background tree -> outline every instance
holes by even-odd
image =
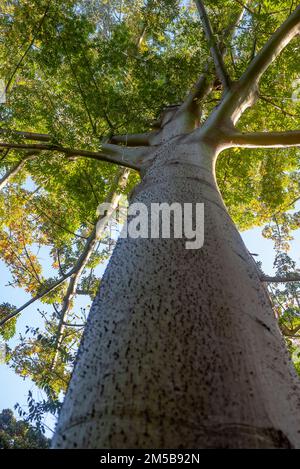
[[[46,438],[41,431],[33,427],[27,422],[23,420],[16,420],[11,409],[3,409],[0,414],[0,449],[40,449],[49,447],[50,440]]]

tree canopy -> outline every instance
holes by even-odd
[[[104,201],[116,201],[121,194],[128,195],[139,179],[136,148],[149,143],[138,140],[141,133],[154,132],[163,121],[165,110],[180,105],[191,92],[196,93],[199,76],[204,72],[210,77],[210,84],[201,105],[200,125],[218,105],[228,78],[216,76],[210,53],[213,43],[207,42],[195,1],[121,0],[60,1],[54,0],[0,0],[0,75],[6,97],[0,108],[0,257],[11,272],[10,284],[29,293],[33,302],[38,299],[52,308],[52,313],[40,312],[44,320],[44,328],[28,327],[14,347],[8,347],[7,361],[19,375],[29,377],[46,392],[55,411],[59,406],[59,398],[65,390],[86,318],[85,312],[73,307],[77,295],[94,296],[100,283],[99,267],[109,258],[116,237],[102,224],[99,230],[97,207]],[[286,254],[292,231],[300,227],[299,213],[294,210],[299,197],[299,149],[294,147],[281,149],[257,149],[236,147],[223,152],[217,163],[217,181],[229,212],[239,229],[244,230],[257,226],[265,227],[264,234],[275,241],[277,274],[281,277],[295,272],[296,266]],[[296,8],[291,0],[260,0],[256,1],[208,0],[205,5],[224,63],[234,84],[274,32]],[[291,131],[300,129],[299,50],[292,41],[264,74],[260,82],[256,104],[244,114],[239,123],[240,132]],[[298,294],[300,286],[299,282],[272,289],[271,293],[279,323],[288,340],[295,363],[299,363],[299,351],[295,343],[300,331]],[[1,335],[6,342],[15,335],[18,317],[26,307],[11,303],[0,304]],[[32,405],[33,412],[41,407],[49,411],[49,402]],[[40,254],[47,252],[47,261]]]

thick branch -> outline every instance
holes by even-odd
[[[281,283],[296,282],[300,282],[300,273],[294,272],[296,273],[289,273],[284,276],[277,275],[275,276],[269,276],[265,275],[261,276],[261,281],[268,283]]]
[[[300,131],[288,131],[284,132],[266,132],[244,133],[233,133],[228,135],[228,141],[226,144],[227,148],[233,147],[250,148],[281,148],[296,147],[300,146]]]
[[[51,0],[49,0],[49,1],[41,18],[37,26],[37,30],[33,33],[32,38],[30,42],[25,51],[17,63],[6,85],[6,93],[8,92],[15,75],[20,67],[21,67],[23,61],[31,49],[42,27],[50,8],[51,4]]]
[[[252,84],[259,81],[262,75],[294,37],[300,33],[300,5],[295,10],[283,24],[277,30],[253,60],[240,80],[245,86],[249,86],[249,83]]]
[[[110,141],[114,144],[124,144],[127,146],[148,146],[152,143],[150,143],[150,139],[152,135],[153,134],[149,132],[149,133],[122,135],[117,135],[112,137]]]
[[[211,92],[214,87],[215,77],[211,78],[213,66],[213,60],[208,60],[208,62],[203,73],[200,76],[198,80],[192,88],[186,98],[184,102],[182,103],[175,116],[176,116],[183,112],[188,111],[194,111],[195,107],[199,115],[199,106],[201,101]],[[230,39],[234,34],[237,27],[243,18],[245,12],[245,8],[243,8],[238,16],[235,21],[231,22],[226,29],[222,32],[223,45],[220,45],[220,52],[223,58],[226,53],[225,41]]]
[[[117,145],[107,144],[102,145],[102,151],[96,152],[85,150],[67,148],[62,146],[49,144],[37,144],[11,143],[0,142],[0,148],[31,150],[39,152],[46,151],[54,151],[59,153],[63,153],[68,157],[83,157],[90,158],[115,164],[137,170],[141,169],[140,168],[144,153],[148,150],[142,147],[140,148],[134,148],[128,149],[124,147],[118,147]]]
[[[219,107],[207,122],[207,126],[213,124],[218,127],[226,122],[235,124],[246,109],[254,103],[257,97],[257,87],[260,79],[263,74],[284,49],[292,40],[296,36],[300,33],[300,7],[299,5],[286,21],[276,31],[252,61],[249,66],[240,79],[225,96]]]
[[[30,152],[14,166],[6,172],[6,173],[0,180],[0,190],[2,190],[11,180],[14,177],[20,172],[27,162],[35,157],[38,153],[36,152]]]
[[[180,113],[187,111],[193,111],[193,108],[195,105],[198,110],[199,106],[199,102],[212,91],[213,87],[213,82],[209,76],[209,64],[206,68],[205,73],[201,74],[198,80],[192,88],[184,101],[178,110],[175,116],[177,117]]]
[[[227,73],[223,59],[222,55],[217,44],[204,4],[202,0],[195,0],[196,5],[202,22],[204,31],[209,45],[212,57],[214,61],[216,72],[218,77],[222,82],[225,89],[228,89],[230,85],[230,80]]]
[[[51,135],[30,132],[16,131],[8,129],[2,129],[4,128],[0,129],[0,134],[4,134],[4,135],[8,136],[12,135],[17,137],[21,137],[26,140],[38,141],[43,142],[51,142],[52,138]]]

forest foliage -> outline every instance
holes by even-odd
[[[49,447],[49,439],[46,438],[41,431],[37,429],[24,420],[17,420],[10,409],[3,409],[0,414],[0,449],[41,449]]]

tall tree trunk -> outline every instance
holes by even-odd
[[[274,316],[268,296],[261,282],[255,265],[225,208],[215,180],[213,151],[204,144],[192,144],[180,139],[173,139],[158,150],[156,158],[133,195],[132,202],[143,202],[150,208],[151,203],[205,203],[205,240],[202,249],[186,249],[185,239],[120,239],[104,276],[99,294],[94,301],[74,372],[61,414],[53,447],[68,448],[223,448],[300,447],[299,384]]]

